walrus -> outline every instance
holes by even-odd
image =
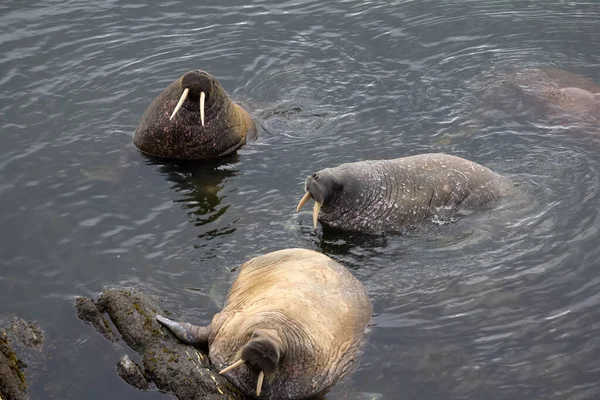
[[[204,71],[194,70],[186,73],[166,88],[147,108],[138,124],[133,136],[133,143],[141,152],[154,156],[170,159],[189,160],[212,159],[227,155],[235,151],[246,142],[247,137],[253,138],[256,133],[256,125],[247,111],[231,100],[216,78]]]
[[[343,164],[337,167],[323,169],[309,176],[305,182],[306,192],[296,208],[297,213],[311,198],[315,200],[313,211],[313,225],[317,229],[317,219],[324,225],[342,230],[372,233],[398,232],[428,218],[432,217],[443,210],[455,210],[460,206],[466,208],[480,207],[497,199],[509,192],[511,184],[508,179],[477,163],[455,156],[439,153],[432,153],[387,160],[370,160]]]
[[[524,102],[533,113],[542,116],[547,119],[554,120],[558,117],[558,122],[562,124],[565,116],[567,124],[574,116],[577,120],[590,121],[600,121],[600,85],[587,77],[556,68],[532,68],[515,71],[510,70],[498,73],[494,78],[491,85],[485,93],[490,102],[503,96],[513,97],[517,95],[519,101],[514,101],[510,104]]]
[[[228,294],[222,311],[214,316],[209,327],[202,327],[183,322],[176,322],[159,315],[157,319],[185,343],[199,346],[208,345],[210,360],[233,384],[249,396],[267,399],[300,399],[324,394],[338,381],[348,373],[355,360],[371,315],[371,303],[364,287],[345,267],[321,253],[304,249],[284,249],[253,258],[243,264]]]
[[[515,82],[527,92],[540,97],[552,104],[569,113],[582,117],[595,118],[600,118],[600,85],[588,78],[562,70],[547,68],[549,69],[530,70],[526,70],[516,74]]]

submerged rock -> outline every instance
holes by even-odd
[[[20,318],[15,317],[11,326],[12,333],[22,345],[28,348],[33,349],[40,350],[44,339],[44,334],[42,330],[35,323],[26,321]]]
[[[75,306],[79,318],[92,324],[98,332],[111,341],[115,341],[117,337],[104,316],[105,312],[125,343],[139,354],[141,359],[141,366],[137,365],[127,357],[122,357],[117,366],[118,373],[127,382],[133,386],[142,389],[149,388],[152,382],[160,390],[171,393],[179,399],[243,399],[242,395],[223,377],[211,368],[207,355],[196,348],[182,343],[158,323],[153,316],[159,313],[171,314],[161,308],[158,301],[134,289],[110,289],[103,292],[96,302],[84,297],[77,299]]]

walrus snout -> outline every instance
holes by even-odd
[[[275,341],[263,335],[256,335],[243,347],[241,357],[243,359],[250,365],[267,374],[273,374],[277,369],[281,355],[280,346]]]
[[[201,92],[204,92],[206,96],[209,96],[213,88],[215,80],[210,74],[204,71],[200,70],[193,70],[195,71],[190,71],[183,75],[181,83],[182,89],[189,89],[189,96],[192,100],[196,100],[200,98]]]
[[[316,201],[313,209],[313,223],[315,230],[317,227],[317,223],[319,212],[322,206],[330,203],[337,193],[341,192],[344,186],[341,178],[330,168],[326,168],[307,177],[305,184],[306,192],[298,204],[296,212],[299,212],[302,207],[306,204],[311,197]]]
[[[342,180],[338,177],[332,169],[327,168],[313,174],[306,179],[305,184],[306,191],[310,193],[312,198],[323,205],[325,205],[331,201],[337,191],[341,191],[343,188]]]
[[[211,93],[216,82],[216,81],[211,75],[204,71],[198,70],[186,72],[181,80],[181,84],[183,91],[179,100],[179,101],[169,119],[172,120],[186,100],[197,101],[199,100],[199,108],[202,128],[205,126],[205,107],[206,99]]]
[[[279,361],[283,352],[283,345],[276,331],[270,329],[266,330],[260,330],[254,331],[250,340],[242,349],[240,359],[234,363],[220,371],[219,374],[224,374],[233,370],[245,364],[258,372],[258,377],[256,387],[256,397],[260,396],[262,389],[264,378],[266,374],[271,374],[277,371]]]

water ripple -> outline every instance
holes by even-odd
[[[397,399],[400,388],[411,398],[597,398],[599,306],[599,216],[600,138],[595,120],[557,113],[552,116],[520,88],[502,86],[507,74],[534,69],[567,71],[581,81],[600,83],[598,43],[598,3],[591,1],[343,1],[332,3],[310,0],[276,2],[259,0],[243,5],[217,1],[200,4],[179,0],[153,4],[70,0],[27,3],[8,1],[0,3],[0,106],[2,138],[0,153],[0,227],[4,233],[0,254],[0,314],[18,313],[39,321],[56,338],[57,367],[39,372],[31,387],[33,397],[96,398],[108,386],[112,397],[142,398],[152,394],[126,390],[115,381],[114,360],[107,356],[82,373],[87,385],[73,385],[71,370],[106,350],[75,318],[70,303],[77,295],[95,295],[108,285],[137,285],[162,298],[183,316],[204,323],[218,310],[234,274],[231,269],[255,255],[289,246],[320,250],[346,265],[368,288],[376,314],[360,367],[348,386],[336,387],[328,398],[347,398],[363,391]],[[460,216],[457,224],[429,225],[406,236],[365,237],[312,230],[310,212],[294,213],[306,176],[319,169],[361,159],[386,158],[441,151],[472,159],[508,176],[518,185],[514,196],[489,212]],[[145,108],[163,88],[193,67],[214,73],[234,100],[248,108],[261,127],[259,140],[244,146],[236,155],[216,162],[179,165],[143,157],[131,146],[131,135]]]

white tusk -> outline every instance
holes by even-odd
[[[321,205],[319,202],[315,201],[315,204],[313,210],[313,222],[314,228],[316,231],[317,227],[317,222],[319,213],[321,206]]]
[[[245,363],[245,360],[241,359],[229,366],[220,371],[219,374],[223,374],[228,372],[236,368]]]
[[[311,197],[309,192],[306,192],[306,193],[302,198],[298,204],[297,207],[296,212],[299,212],[302,207],[307,203],[310,198]]]
[[[256,396],[259,397],[261,392],[264,376],[264,372],[262,371],[260,371],[258,378],[256,392]]]
[[[200,109],[201,123],[204,128],[204,108],[205,98],[205,94],[202,90],[200,97]]]
[[[174,110],[170,117],[170,119],[171,121],[181,107],[187,96],[189,92],[189,88],[186,88],[183,92],[181,97]]]

